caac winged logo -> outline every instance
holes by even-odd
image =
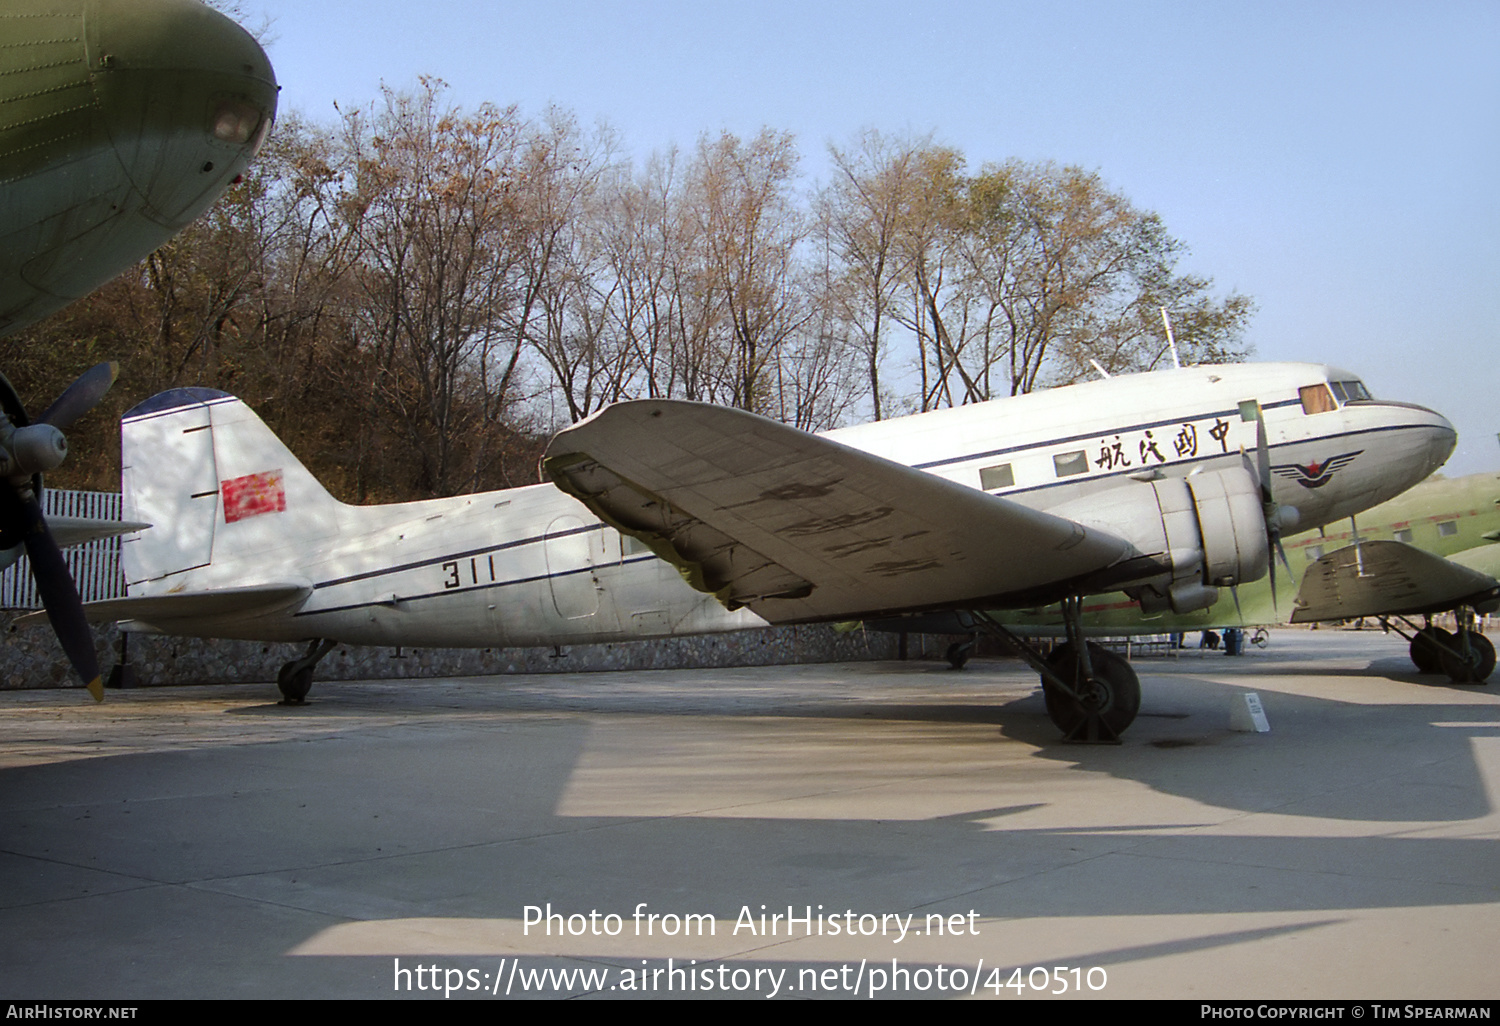
[[[1271,468],[1275,474],[1294,481],[1309,489],[1320,488],[1329,482],[1335,473],[1362,454],[1363,450],[1332,456],[1325,460],[1304,465],[1293,464],[1277,465]]]

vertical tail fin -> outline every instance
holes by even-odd
[[[230,394],[207,388],[183,388],[164,392],[130,409],[122,419],[122,485],[125,519],[152,523],[152,528],[123,539],[121,564],[132,595],[289,579],[296,572],[298,542],[337,534],[343,504],[334,499],[248,406]]]

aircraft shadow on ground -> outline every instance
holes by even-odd
[[[945,694],[925,701],[920,687],[900,687],[898,696],[862,697],[861,687],[882,678],[856,673],[847,681],[821,682],[811,694],[787,686],[760,688],[738,681],[725,688],[710,679],[700,688],[661,689],[616,675],[488,678],[457,696],[445,694],[424,705],[419,682],[385,684],[377,695],[331,683],[303,709],[268,704],[230,709],[229,715],[297,720],[311,714],[357,725],[360,718],[385,708],[406,718],[441,719],[467,710],[489,714],[521,712],[874,722],[996,727],[995,739],[1034,746],[1038,758],[1139,783],[1212,806],[1260,813],[1275,805],[1288,815],[1382,822],[1458,821],[1478,818],[1493,812],[1472,748],[1472,739],[1496,736],[1493,718],[1471,704],[1443,702],[1443,696],[1473,691],[1425,674],[1392,672],[1396,659],[1376,659],[1365,669],[1319,669],[1321,675],[1349,680],[1381,676],[1425,700],[1421,706],[1364,705],[1338,698],[1274,693],[1261,666],[1234,685],[1181,672],[1156,672],[1149,659],[1138,664],[1143,679],[1143,710],[1119,747],[1065,744],[1046,714],[1039,687],[1020,695],[1013,663],[998,671],[982,666],[943,678]],[[1396,714],[1423,723],[1421,763],[1442,766],[1438,779],[1392,787],[1389,744],[1418,738],[1374,738]],[[1234,695],[1258,689],[1274,716],[1270,735],[1241,734],[1229,729],[1229,704]],[[1276,779],[1274,769],[1290,761],[1322,780]],[[1309,746],[1347,745],[1346,758],[1321,758],[1304,751]],[[1472,720],[1477,713],[1486,719],[1470,727],[1431,725]],[[1272,667],[1284,675],[1289,665]]]
[[[1500,881],[1495,839],[1421,836],[1297,836],[1219,833],[1199,821],[1029,827],[1020,819],[1040,803],[977,808],[923,818],[740,815],[766,802],[791,808],[831,787],[772,757],[769,764],[803,790],[765,791],[764,740],[777,737],[775,723],[755,725],[740,748],[711,738],[712,760],[672,729],[661,729],[653,748],[631,754],[641,765],[666,764],[692,795],[681,808],[636,807],[628,772],[591,770],[600,793],[584,807],[610,809],[609,815],[561,811],[592,744],[597,720],[546,716],[522,730],[507,716],[476,722],[468,710],[489,703],[491,713],[519,704],[495,694],[493,703],[453,702],[446,723],[427,717],[328,735],[105,757],[0,770],[0,846],[14,860],[70,865],[93,874],[256,896],[295,891],[299,905],[347,916],[351,899],[364,919],[424,916],[515,917],[522,905],[544,899],[574,909],[641,901],[682,911],[683,880],[693,880],[693,911],[733,919],[745,901],[867,908],[875,892],[888,907],[921,908],[983,889],[986,916],[1025,917],[1280,912],[1491,902]],[[1361,776],[1392,756],[1365,745],[1366,763],[1307,756],[1308,736],[1350,716],[1379,717],[1382,709],[1296,695],[1297,713],[1310,724],[1270,735],[1234,735],[1174,717],[1170,706],[1215,683],[1178,677],[1163,718],[1144,717],[1140,737],[1121,747],[1074,747],[1049,738],[1033,754],[1071,771],[1117,777],[1224,809],[1387,822],[1473,819],[1491,812],[1469,746],[1494,728],[1433,727],[1422,757],[1443,772],[1404,796],[1378,778],[1361,791]],[[909,757],[913,741],[942,746],[948,725],[998,727],[997,745],[1051,733],[1035,695],[997,705],[809,703],[773,715],[827,720],[805,731],[807,745],[846,746],[878,764],[883,734],[854,735],[845,724],[872,717],[917,727],[896,737]],[[527,710],[662,713],[655,702],[530,696]],[[942,766],[915,763],[910,794],[888,798],[909,809],[924,805],[924,788]],[[1154,742],[1200,729],[1198,742],[1165,749]],[[1458,710],[1438,704],[1422,709],[1432,723],[1454,719]],[[445,884],[431,893],[412,882],[442,878]],[[1447,791],[1445,808],[1434,805],[1433,787]],[[657,731],[631,717],[639,738]],[[767,717],[759,706],[728,715]]]

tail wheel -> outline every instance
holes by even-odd
[[[1482,634],[1476,631],[1462,629],[1452,636],[1450,647],[1442,652],[1440,658],[1441,669],[1457,684],[1481,684],[1486,682],[1496,666],[1496,653],[1493,644]]]
[[[1418,631],[1411,640],[1409,651],[1412,661],[1420,672],[1425,673],[1447,672],[1442,662],[1443,653],[1453,649],[1456,643],[1454,635],[1440,627],[1427,626]]]
[[[1043,678],[1044,697],[1049,717],[1068,739],[1090,739],[1091,726],[1118,738],[1131,724],[1140,709],[1140,689],[1138,677],[1128,661],[1121,656],[1092,643],[1087,646],[1094,674],[1086,680],[1072,644],[1068,643],[1056,648],[1048,658],[1048,665],[1079,694],[1077,698],[1066,694]]]
[[[295,705],[303,704],[309,691],[313,680],[313,669],[309,667],[298,667],[298,661],[290,661],[282,666],[278,674],[278,687],[284,699],[284,704]]]
[[[970,657],[975,644],[975,638],[962,642],[954,642],[946,649],[945,658],[953,670],[959,670],[963,669]]]

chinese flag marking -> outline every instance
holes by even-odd
[[[250,517],[268,513],[286,511],[286,502],[282,471],[278,469],[221,482],[221,495],[223,499],[225,522],[231,523]]]

